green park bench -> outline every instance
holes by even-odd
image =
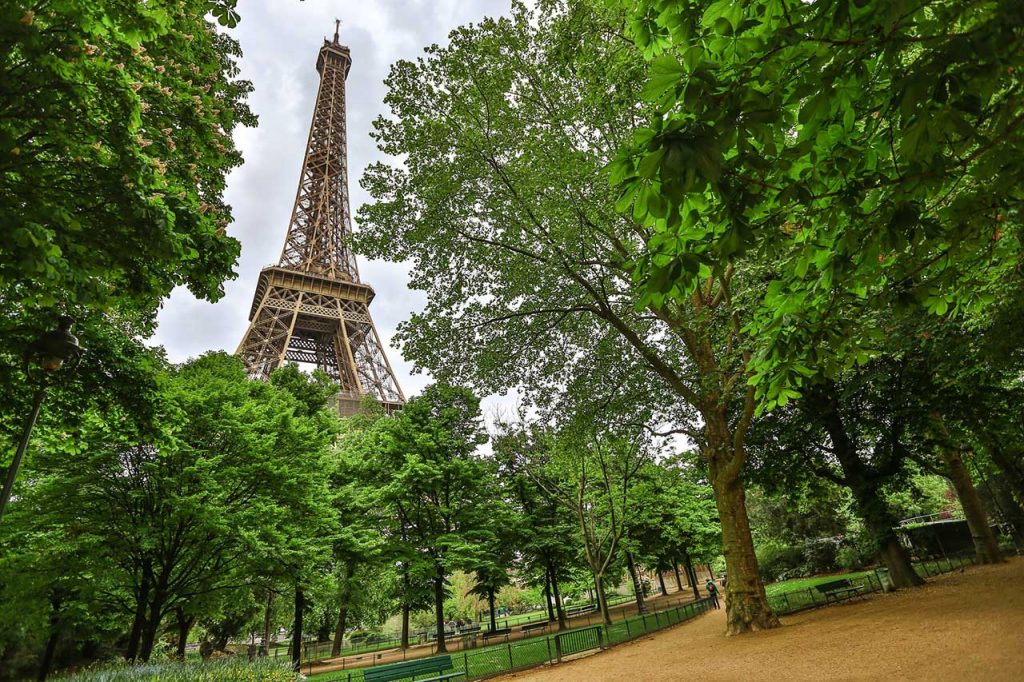
[[[511,632],[511,628],[502,628],[485,632],[482,636],[485,644],[489,643],[490,639],[503,638],[506,642]]]
[[[466,676],[464,670],[440,675],[454,668],[451,657],[446,655],[441,656],[414,660],[364,669],[364,682],[386,682],[409,679],[422,675],[435,673],[435,676],[423,679],[417,682],[435,682]]]
[[[864,589],[862,585],[857,585],[846,579],[842,579],[814,585],[814,589],[821,593],[824,597],[826,602],[833,601],[838,602],[856,596],[864,596],[859,593]]]
[[[539,630],[546,630],[549,624],[549,621],[543,621],[539,622],[525,625],[521,627],[521,633],[527,634]]]
[[[572,617],[589,613],[597,610],[597,604],[589,604],[587,605],[572,607],[565,610],[565,612],[568,617]]]

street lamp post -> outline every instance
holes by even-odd
[[[44,333],[28,347],[24,356],[24,368],[27,376],[32,365],[38,365],[45,373],[34,396],[31,410],[15,455],[7,470],[0,500],[0,522],[2,520],[6,507],[10,499],[14,482],[40,412],[41,406],[47,390],[47,377],[54,375],[66,362],[78,360],[82,352],[77,339],[70,331],[73,324],[72,317],[61,316],[57,329]]]

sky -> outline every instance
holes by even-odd
[[[174,291],[159,313],[159,326],[153,342],[164,346],[171,361],[180,362],[210,350],[235,351],[248,324],[247,318],[260,269],[279,259],[295,195],[319,79],[314,65],[324,38],[333,36],[336,17],[342,21],[340,42],[350,47],[353,64],[347,82],[347,104],[350,201],[354,213],[370,197],[357,185],[366,165],[385,158],[370,137],[373,119],[386,112],[384,82],[393,61],[417,58],[430,43],[444,44],[450,31],[458,26],[510,12],[510,0],[251,0],[239,3],[242,20],[232,34],[241,43],[240,77],[251,81],[255,89],[248,104],[259,117],[258,128],[235,130],[235,140],[246,162],[229,176],[225,199],[233,207],[234,221],[228,231],[243,244],[236,279],[225,283],[225,296],[215,304],[196,300],[184,287]],[[375,288],[376,296],[370,310],[406,398],[416,394],[430,381],[426,375],[411,375],[412,368],[391,343],[397,325],[425,305],[424,293],[408,290],[406,265],[359,259],[360,279]]]

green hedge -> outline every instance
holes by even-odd
[[[155,680],[163,682],[295,682],[300,677],[285,663],[261,658],[251,662],[246,659],[229,658],[224,660],[201,663],[185,663],[181,662],[131,665],[125,664],[93,668],[59,679],[75,682],[137,682]]]

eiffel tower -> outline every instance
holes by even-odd
[[[364,395],[371,395],[390,413],[402,407],[404,398],[367,308],[376,294],[369,285],[360,282],[356,259],[348,242],[351,230],[348,184],[345,83],[351,65],[350,48],[339,43],[339,21],[332,41],[324,40],[316,65],[320,81],[296,197],[280,262],[261,271],[249,316],[250,323],[237,351],[253,378],[267,379],[273,370],[289,361],[318,366],[342,386],[336,404],[341,415],[355,414]]]

